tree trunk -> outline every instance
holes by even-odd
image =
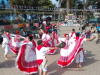
[[[70,4],[70,0],[67,0],[67,16],[69,14]]]
[[[83,8],[85,11],[88,5],[89,0],[87,0],[85,3],[85,0],[83,0],[84,6]],[[82,19],[86,20],[86,11],[83,12],[84,18]]]
[[[83,0],[84,5],[83,6],[84,11],[83,12],[83,19],[86,20],[85,11],[86,9],[85,4],[85,0]]]

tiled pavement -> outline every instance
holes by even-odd
[[[62,68],[57,65],[57,61],[58,61],[60,54],[59,56],[59,51],[58,51],[53,55],[47,55],[48,63],[48,71],[47,75],[100,75],[100,44],[95,44],[95,42],[84,42],[84,47],[87,51],[87,52],[84,57],[84,61],[82,65],[84,67],[82,68],[75,68],[75,61],[69,66],[65,68]],[[15,61],[16,55],[14,55],[11,51],[8,56],[9,60],[5,60],[3,56],[4,51],[1,47],[1,44],[0,47],[0,75],[27,75],[17,69],[15,66]],[[62,38],[64,33],[69,33],[71,30],[71,28],[75,28],[76,30],[77,31],[78,31],[78,27],[60,27],[60,31],[59,33]],[[36,75],[38,75],[37,73]]]

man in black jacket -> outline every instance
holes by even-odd
[[[48,22],[49,24],[51,20],[51,16],[50,18],[48,14],[48,17],[46,19],[46,25]]]
[[[31,30],[34,30],[33,22],[30,23]]]

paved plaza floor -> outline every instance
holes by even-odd
[[[84,42],[83,46],[87,51],[84,57],[84,62],[82,64],[83,68],[75,68],[75,61],[67,67],[66,68],[62,68],[57,65],[57,62],[60,56],[59,51],[55,51],[57,52],[53,55],[47,55],[48,63],[48,70],[47,75],[100,75],[100,44],[95,44],[95,42],[91,41],[93,42],[87,42],[89,41],[85,42]],[[27,75],[17,69],[15,66],[15,63],[16,55],[14,55],[11,51],[8,55],[8,59],[10,60],[5,60],[3,56],[4,52],[5,51],[1,48],[1,44],[0,47],[0,75]],[[64,37],[64,33],[68,33],[70,32],[72,28],[75,28],[77,32],[78,30],[79,32],[79,28],[78,27],[60,27],[59,30],[60,28],[60,33],[59,31],[60,37]],[[35,75],[39,75],[38,73]],[[36,39],[35,41],[37,41]]]

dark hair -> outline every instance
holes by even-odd
[[[10,31],[9,30],[5,31],[9,33]]]
[[[38,40],[37,43],[39,45],[40,45],[44,42],[42,40]]]
[[[33,38],[33,36],[25,36],[29,38],[27,39],[30,39],[31,42]]]
[[[50,33],[48,32],[50,31],[46,30],[46,34]]]
[[[75,32],[75,29],[73,29],[71,30]]]
[[[76,35],[78,38],[80,34],[78,33],[76,33]]]

